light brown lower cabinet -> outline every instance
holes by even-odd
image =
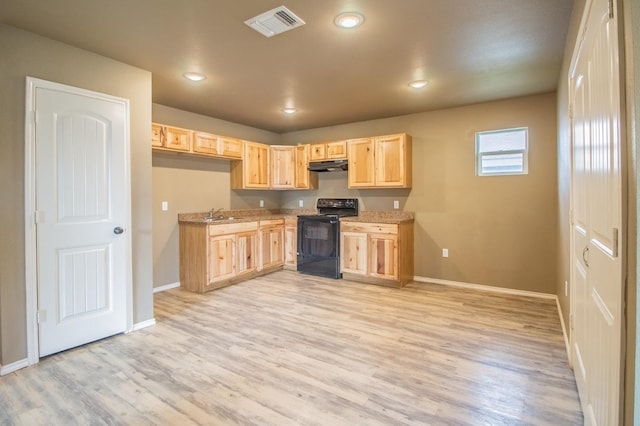
[[[392,286],[404,286],[413,279],[413,222],[404,222],[397,224],[387,224],[341,221],[341,271],[345,279]]]
[[[283,266],[284,262],[284,219],[274,219],[270,220],[260,221],[259,231],[260,247],[260,257],[259,270],[263,271],[265,270]]]
[[[284,264],[284,268],[290,270],[297,270],[297,217],[285,217],[284,237],[285,241]]]
[[[258,270],[258,239],[259,221],[228,224],[214,224],[180,223],[180,279],[181,287],[186,290],[200,293],[212,290],[242,281],[261,274]]]

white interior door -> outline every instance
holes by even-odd
[[[35,182],[36,186],[38,334],[39,355],[43,356],[126,331],[128,322],[127,293],[131,277],[130,239],[129,232],[130,215],[128,189],[128,101],[78,91],[58,85],[35,88]]]
[[[585,424],[602,425],[618,425],[620,420],[620,404],[623,304],[623,279],[619,235],[622,231],[621,104],[618,55],[617,28],[614,5],[607,0],[594,0],[587,3],[584,36],[573,62],[571,81],[571,102],[573,113],[572,222],[572,277],[573,351],[574,369],[585,417]]]

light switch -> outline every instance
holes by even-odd
[[[262,207],[260,208],[264,207],[264,200],[260,200],[259,203],[259,207]]]
[[[395,209],[399,209],[399,202],[398,200],[394,200],[393,204],[393,208]]]
[[[447,248],[443,248],[442,251],[442,256],[446,258],[447,257],[449,256],[449,252]]]
[[[298,205],[301,209],[304,205],[304,203],[302,199],[300,201],[299,199]]]
[[[166,201],[162,201],[161,206],[162,211],[168,211],[168,202]]]

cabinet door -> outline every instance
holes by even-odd
[[[269,145],[246,141],[244,143],[244,159],[242,160],[242,164],[244,175],[245,188],[269,188],[269,166],[270,154]]]
[[[165,147],[176,150],[185,151],[189,151],[191,147],[191,131],[184,129],[177,128],[173,127],[166,127],[166,132]]]
[[[284,233],[285,246],[284,255],[284,264],[291,266],[297,266],[297,227],[293,226],[286,226]]]
[[[400,134],[374,138],[375,148],[375,185],[378,187],[410,187],[411,177],[407,159],[407,155],[411,155],[407,145],[406,135]]]
[[[220,136],[218,139],[218,154],[227,158],[242,159],[243,151],[243,141],[239,139],[231,138]]]
[[[235,277],[235,264],[236,242],[236,237],[233,235],[226,235],[211,237],[209,239],[208,266],[208,277],[206,287],[208,289],[215,287],[217,282]]]
[[[152,137],[151,144],[152,142],[152,147],[162,147],[163,145],[164,138],[165,134],[164,128],[161,124],[152,123]]]
[[[271,187],[275,189],[294,189],[295,157],[295,146],[270,146],[271,164]]]
[[[273,228],[260,229],[261,259],[261,269],[267,268],[273,266],[282,265],[284,262],[284,231],[283,227],[273,227]]]
[[[314,189],[318,188],[318,172],[311,172],[308,170],[310,154],[310,145],[300,145],[295,147],[295,162],[294,185],[294,189]]]
[[[369,252],[369,276],[394,280],[398,280],[398,258],[397,235],[379,235],[369,235],[369,242],[368,246]]]
[[[311,144],[310,147],[310,161],[318,161],[325,160],[326,158],[326,146],[325,142],[320,144]]]
[[[257,269],[258,260],[257,257],[257,232],[253,231],[254,232],[238,233],[236,240],[237,259],[236,270],[236,275],[242,275],[240,274],[251,272]]]
[[[348,157],[349,161],[348,176],[348,188],[367,187],[372,187],[375,185],[374,176],[374,143],[372,138],[364,138],[362,139],[348,140]]]
[[[193,151],[196,152],[205,154],[218,155],[218,136],[212,134],[201,132],[195,132],[194,135]]]
[[[341,272],[355,273],[363,275],[367,274],[367,233],[351,232],[341,232],[341,253],[340,257],[341,267]]]
[[[326,159],[343,159],[347,158],[347,145],[346,141],[337,141],[335,142],[330,142],[326,144]]]

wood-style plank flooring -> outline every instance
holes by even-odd
[[[157,325],[126,335],[120,335],[42,359],[39,364],[0,378],[0,425],[86,424],[181,425],[197,424],[224,425],[581,425],[583,421],[572,371],[568,365],[555,301],[415,283],[399,289],[312,277],[285,270],[200,296],[176,289],[154,295]]]

